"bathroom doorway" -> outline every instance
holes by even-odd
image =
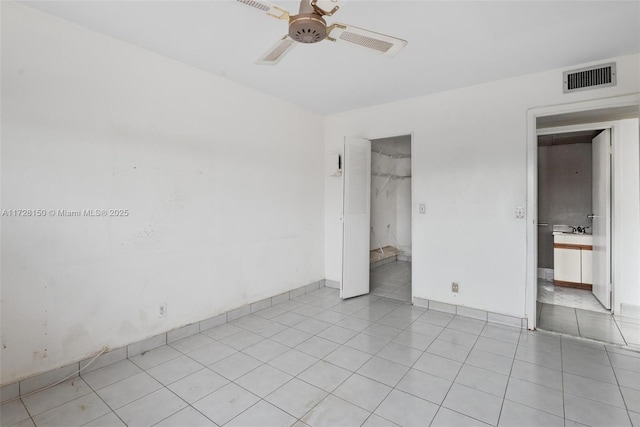
[[[411,280],[411,230],[412,226],[411,203],[412,186],[411,169],[411,134],[401,136],[371,140],[371,213],[370,230],[370,294],[410,303],[412,297]]]
[[[640,257],[640,223],[636,220],[640,214],[640,142],[638,110],[640,99],[637,95],[630,95],[578,103],[535,108],[528,111],[527,160],[527,223],[527,298],[526,307],[529,329],[544,329],[597,340],[624,345],[640,345],[640,337],[637,333],[637,325],[640,318],[640,308],[638,296],[640,292],[640,271],[637,267],[637,261]],[[549,219],[538,216],[539,191],[538,184],[539,149],[538,136],[601,129],[611,129],[611,205],[609,216],[611,223],[610,260],[611,310],[605,313],[540,302],[538,296],[538,278],[549,279],[539,267],[538,258],[538,248],[545,242],[538,239],[539,228],[550,227],[549,233],[553,235],[553,224]],[[592,248],[599,245],[594,241]]]
[[[615,242],[623,241],[624,218],[616,208],[615,193],[618,201],[639,196],[627,192],[623,198],[624,184],[637,173],[638,161],[637,157],[627,165],[621,162],[622,152],[618,152],[616,162],[614,146],[621,150],[631,149],[630,153],[638,149],[637,119],[550,128],[538,130],[537,183],[538,196],[537,203],[538,230],[537,247],[537,328],[622,345],[638,341],[628,328],[637,321],[628,317],[626,290],[638,286],[627,280],[621,280],[625,268],[621,261],[625,253],[616,250]],[[629,166],[630,176],[624,176],[624,170]]]
[[[610,190],[611,180],[610,129],[587,129],[556,133],[542,132],[538,137],[538,266],[537,301],[539,305],[539,328],[579,336],[582,328],[591,338],[595,337],[586,325],[600,324],[597,319],[601,317],[604,322],[611,321],[610,239],[611,209]],[[618,330],[609,331],[613,341],[623,341]]]

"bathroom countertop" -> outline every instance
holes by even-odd
[[[561,233],[560,233],[554,233],[554,244],[557,243],[584,245],[592,245],[593,241],[593,236],[590,234]]]

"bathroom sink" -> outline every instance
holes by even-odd
[[[577,236],[583,235],[587,235],[589,236],[593,233],[588,232],[584,232],[580,233],[576,232],[554,232],[551,234],[556,235],[579,235]]]
[[[562,225],[555,224],[553,226],[552,233],[555,237],[555,235],[591,235],[591,227],[584,225],[566,225],[560,224]]]

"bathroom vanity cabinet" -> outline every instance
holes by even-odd
[[[592,235],[584,234],[554,233],[554,284],[557,286],[563,286],[591,290],[592,288],[592,256],[593,240]]]

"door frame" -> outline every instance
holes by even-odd
[[[400,132],[392,135],[380,136],[355,136],[358,138],[366,139],[370,141],[380,139],[384,139],[410,135],[411,157],[411,187],[410,191],[411,197],[411,224],[412,258],[413,258],[415,235],[415,227],[417,207],[414,196],[415,188],[414,174],[415,170],[414,160],[415,136],[414,132],[410,131],[406,132]],[[341,290],[343,285],[342,280],[344,273],[344,253],[341,256],[341,271],[339,287]],[[411,294],[411,304],[413,304],[414,292],[413,280],[414,274],[413,267],[413,263],[411,263],[411,275],[412,279]],[[343,191],[342,198],[342,209],[344,213],[344,181],[342,184]],[[344,239],[344,220],[343,215],[341,215],[342,223],[342,239]],[[344,249],[343,245],[341,245],[341,251],[345,250]],[[344,135],[343,141],[348,136]],[[341,179],[344,180],[344,173]],[[342,154],[344,157],[344,152]]]
[[[537,136],[552,135],[580,131],[603,130],[609,130],[610,134],[609,143],[612,148],[615,133],[616,121],[608,121],[606,122],[600,122],[544,128],[537,130]],[[612,254],[613,254],[613,205],[612,200],[614,192],[610,191],[606,211],[606,227],[608,231],[609,238],[607,244],[607,263],[605,267],[605,271],[608,278],[607,280],[611,286],[610,307],[609,311],[613,312],[615,290],[614,290]],[[608,177],[606,177],[608,186],[612,189],[613,179],[613,156],[609,156],[610,165]],[[538,247],[536,234],[536,255]],[[537,299],[537,285],[536,287],[536,301]],[[537,190],[537,181],[536,183],[536,192]]]
[[[538,175],[537,138],[538,134],[537,123],[538,118],[545,118],[573,113],[592,112],[598,112],[600,117],[605,117],[608,110],[623,107],[640,107],[640,94],[635,94],[588,101],[551,106],[531,108],[527,112],[527,217],[526,234],[527,238],[526,263],[525,311],[527,318],[527,328],[531,330],[537,329],[537,264],[537,241],[538,223],[537,212],[538,194],[537,181]],[[597,114],[591,122],[584,125],[573,125],[574,129],[578,126],[582,126],[581,130],[589,130],[588,126],[597,125],[599,129],[608,127],[612,129],[612,144],[615,148],[617,135],[616,128],[616,121],[602,120],[598,123]],[[612,214],[612,242],[615,238],[615,227]],[[615,292],[612,292],[612,312],[615,306]],[[615,155],[612,159],[612,176],[615,168]],[[611,251],[612,257],[616,246],[612,243]],[[565,130],[573,126],[564,126]]]

